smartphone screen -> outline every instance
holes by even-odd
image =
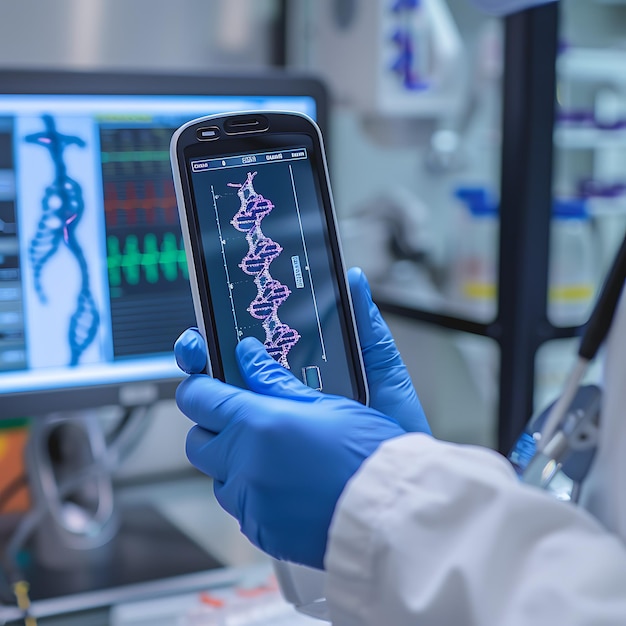
[[[356,374],[361,362],[355,355],[355,333],[350,334],[351,314],[337,277],[338,244],[332,213],[324,204],[318,177],[320,167],[314,158],[315,143],[303,133],[287,144],[275,137],[256,149],[237,150],[217,155],[199,155],[197,150],[186,160],[207,282],[207,294],[223,377],[228,383],[244,386],[235,358],[235,347],[242,338],[252,336],[260,340],[273,358],[309,386],[324,392],[364,400],[363,382]],[[240,140],[235,146],[242,149],[246,144]]]

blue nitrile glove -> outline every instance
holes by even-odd
[[[307,387],[268,356],[261,343],[248,338],[238,345],[237,355],[244,380],[253,393],[229,386],[205,376],[192,376],[179,387],[177,398],[181,410],[200,425],[189,432],[186,453],[192,463],[215,479],[215,495],[225,509],[239,520],[243,532],[254,544],[275,557],[322,568],[328,529],[337,500],[347,481],[382,441],[412,431],[430,432],[423,412],[386,325],[372,302],[364,275],[358,270],[351,270],[349,276],[369,384],[371,405],[389,412],[400,423],[348,399],[318,393]],[[198,332],[190,329],[181,335],[175,346],[177,362],[187,372],[201,372],[206,360],[204,344]]]
[[[352,400],[315,391],[305,385],[268,355],[262,343],[253,338],[246,338],[237,345],[237,356],[242,375],[250,391],[231,386],[205,375],[192,375],[178,387],[177,403],[182,412],[198,424],[188,433],[186,450],[189,460],[200,470],[213,477],[216,498],[223,508],[238,520],[242,531],[253,544],[274,557],[322,569],[330,522],[338,499],[348,480],[383,441],[406,433],[394,419]]]
[[[370,395],[369,405],[379,411],[397,420],[407,432],[418,432],[431,433],[429,425],[407,370],[397,349],[389,328],[372,300],[371,292],[365,275],[360,268],[351,268],[348,272],[348,279]]]
[[[407,432],[419,432],[430,433],[431,431],[407,370],[396,347],[388,327],[372,299],[370,289],[364,273],[358,268],[351,268],[348,272],[348,278],[363,357],[369,390],[369,406],[397,420]],[[206,364],[207,355],[204,340],[196,329],[187,329],[177,340],[175,346],[175,354],[178,365],[184,371],[191,374],[202,372]]]

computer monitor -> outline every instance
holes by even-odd
[[[278,75],[262,77],[17,71],[0,71],[0,418],[16,418],[109,405],[147,403],[172,396],[181,377],[172,355],[173,342],[181,331],[195,322],[169,161],[169,143],[172,132],[183,122],[204,115],[231,110],[269,109],[303,111],[325,127],[326,95],[323,86],[315,79]]]

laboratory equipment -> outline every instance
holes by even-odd
[[[338,103],[348,103],[361,113],[422,119],[441,119],[457,110],[463,87],[463,45],[459,31],[447,3],[443,0],[378,0],[371,2],[338,2],[324,0],[312,6],[307,21],[314,20],[318,45],[313,47],[309,61],[316,72],[325,79]]]
[[[460,201],[463,210],[459,213],[459,225],[455,230],[457,234],[452,253],[450,289],[452,302],[452,307],[477,319],[489,321],[495,317],[496,311],[499,231],[498,204],[494,196],[486,187],[461,187],[455,190],[455,197]]]
[[[589,315],[593,301],[597,271],[597,256],[591,219],[586,200],[577,198],[569,199],[554,199],[551,226],[551,248],[549,271],[548,317],[555,326],[577,326],[583,324]]]
[[[578,388],[568,411],[568,418],[564,425],[563,448],[555,459],[544,467],[545,472],[542,478],[542,486],[559,500],[578,502],[582,483],[590,468],[596,453],[598,438],[598,430],[600,417],[601,389],[596,385],[583,385]],[[554,402],[533,419],[532,418],[508,457],[521,479],[537,450],[536,442],[554,405]]]
[[[322,86],[314,80],[269,78],[20,72],[2,72],[0,78],[0,240],[3,252],[0,267],[0,322],[4,331],[0,339],[0,393],[2,397],[2,419],[113,404],[134,405],[171,397],[181,375],[171,355],[172,342],[194,319],[169,162],[169,140],[174,129],[196,115],[235,109],[301,110],[325,125],[325,95]]]
[[[540,430],[535,436],[536,450],[523,473],[523,481],[544,488],[548,487],[574,447],[578,445],[591,445],[597,437],[597,429],[589,420],[589,412],[580,409],[574,402],[580,393],[579,386],[589,363],[593,359],[609,332],[626,277],[626,236],[615,258],[584,332],[578,352],[578,356],[567,379],[562,394],[554,404]],[[583,479],[580,475],[578,482]]]

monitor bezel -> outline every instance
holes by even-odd
[[[310,96],[316,101],[316,121],[325,134],[327,130],[329,96],[324,85],[318,78],[282,71],[270,71],[252,75],[242,74],[166,73],[156,72],[96,71],[65,70],[53,71],[34,69],[0,69],[0,95],[82,95],[194,96]],[[163,400],[171,400],[181,379],[176,377],[101,384],[91,384],[53,388],[0,393],[0,418],[34,417],[54,413],[85,410],[108,406],[149,404]]]

